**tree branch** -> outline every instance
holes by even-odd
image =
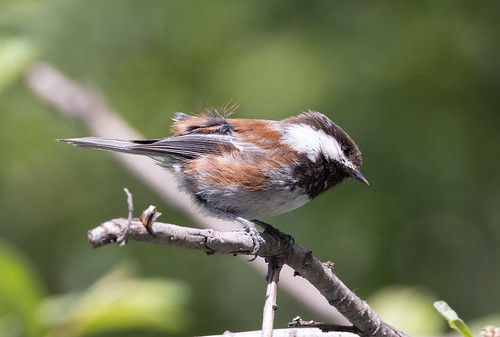
[[[275,311],[277,310],[277,293],[278,289],[279,275],[283,266],[282,257],[276,258],[270,258],[268,262],[268,273],[266,279],[268,283],[266,291],[266,297],[263,311],[262,334],[263,337],[269,337],[273,336],[273,331]]]
[[[128,240],[193,250],[200,250],[209,255],[220,254],[245,255],[251,255],[254,248],[254,243],[250,235],[245,231],[238,231],[224,232],[207,229],[191,228],[167,223],[157,222],[151,225],[154,235],[150,234],[140,219],[131,219],[128,236]],[[97,248],[112,243],[117,243],[127,229],[130,221],[126,218],[118,218],[107,221],[87,232],[89,241],[93,248]],[[260,246],[259,255],[263,257],[278,255],[284,255],[286,251],[283,246],[276,237],[265,232],[260,234],[266,242]]]
[[[277,235],[276,231],[266,229],[262,234],[264,241],[257,253],[261,258],[278,257],[295,271],[295,276],[301,276],[311,283],[328,301],[333,306],[351,322],[361,336],[392,337],[405,337],[406,335],[383,322],[368,305],[347,288],[339,278],[334,274],[331,263],[322,263],[312,255],[311,251],[285,239],[283,235]],[[150,226],[154,236],[150,234],[142,222],[138,218],[131,221],[128,236],[128,241],[137,241],[170,246],[187,249],[201,250],[210,255],[217,254],[252,255],[254,248],[254,242],[248,233],[243,231],[223,232],[213,230],[192,228],[157,222]],[[120,218],[107,221],[88,232],[89,241],[94,248],[111,243],[116,243],[128,226],[128,219]]]

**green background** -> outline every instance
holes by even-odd
[[[239,103],[238,117],[280,119],[311,109],[323,112],[347,131],[359,144],[364,158],[363,172],[372,185],[368,187],[354,181],[346,182],[300,209],[266,220],[288,233],[320,259],[334,261],[337,275],[362,298],[372,299],[381,312],[399,312],[404,318],[394,324],[404,329],[404,321],[427,316],[420,325],[433,327],[427,333],[440,332],[446,325],[434,324],[432,300],[445,299],[467,322],[497,314],[500,300],[500,123],[499,1],[228,1],[138,1],[29,0],[0,2],[0,269],[0,335],[5,336],[149,336],[210,334],[259,329],[266,282],[247,263],[230,256],[206,256],[201,253],[135,243],[122,248],[112,246],[92,251],[85,232],[102,221],[126,214],[124,185],[134,193],[136,210],[155,203],[165,214],[161,220],[191,226],[183,215],[167,206],[107,153],[77,150],[53,139],[90,135],[78,121],[68,119],[34,97],[23,83],[23,74],[32,61],[45,60],[76,81],[100,88],[110,105],[147,138],[167,137],[174,111],[196,112],[200,106]],[[298,313],[306,319],[324,320],[282,291],[278,297],[277,327],[282,327]],[[98,299],[118,289],[125,289],[106,310]],[[133,292],[137,298],[131,305],[118,300]]]

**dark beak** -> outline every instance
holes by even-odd
[[[367,185],[369,185],[369,183],[368,181],[363,175],[360,171],[361,170],[355,170],[352,174],[351,176],[357,180],[366,184]]]

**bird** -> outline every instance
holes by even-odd
[[[265,218],[291,211],[305,204],[348,178],[353,178],[365,184],[370,184],[360,171],[362,160],[359,148],[349,135],[322,113],[310,110],[279,121],[260,119],[230,118],[237,106],[226,106],[220,108],[210,107],[193,114],[177,112],[173,119],[172,136],[158,139],[123,140],[93,137],[58,139],[78,147],[120,152],[151,157],[161,166],[176,175],[179,189],[189,194],[197,205],[209,216],[238,220],[256,236],[254,224],[262,224],[257,218]]]

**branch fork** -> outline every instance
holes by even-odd
[[[285,263],[295,270],[294,275],[303,277],[316,287],[327,300],[333,306],[349,320],[354,325],[348,326],[331,325],[323,323],[312,323],[296,319],[292,322],[294,326],[315,326],[330,332],[329,328],[336,331],[353,332],[361,336],[388,337],[406,337],[406,335],[383,322],[364,301],[360,299],[343,284],[333,273],[333,262],[322,263],[314,257],[311,251],[296,244],[291,236],[282,232],[267,224],[262,224],[265,229],[261,234],[263,242],[257,252],[258,256],[265,258],[268,265],[266,297],[263,313],[263,319],[261,336],[272,336],[273,332],[274,314],[277,307],[277,287],[281,269]],[[133,219],[131,213],[133,209],[131,196],[128,196],[129,217],[114,219],[105,222],[88,232],[89,241],[94,248],[100,247],[111,243],[123,244],[124,240],[144,242],[187,249],[201,250],[209,255],[220,254],[245,255],[254,255],[255,242],[247,231],[222,232],[209,229],[201,229],[185,227],[156,221],[160,214],[153,205],[145,210],[139,219]]]

